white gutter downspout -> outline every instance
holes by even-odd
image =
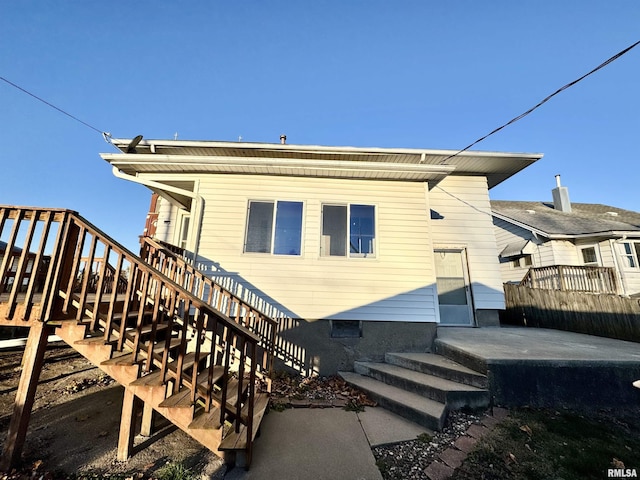
[[[193,241],[193,259],[194,265],[197,261],[200,235],[199,234],[202,222],[202,218],[204,213],[204,197],[191,191],[182,189],[151,180],[142,178],[124,173],[114,166],[112,166],[112,172],[115,177],[145,186],[150,188],[154,188],[186,196],[193,199],[195,204],[192,208],[194,223],[192,231]]]

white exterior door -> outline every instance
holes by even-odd
[[[464,249],[439,248],[434,250],[434,257],[440,316],[440,325],[461,326],[469,326],[473,324],[473,315],[466,258]]]

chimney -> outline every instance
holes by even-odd
[[[568,188],[561,186],[560,175],[555,176],[557,186],[552,191],[553,201],[554,205],[554,209],[562,212],[571,213],[571,205],[569,197]]]
[[[287,139],[286,135],[282,134],[281,136],[280,134],[280,142],[282,145],[286,144],[286,139]]]

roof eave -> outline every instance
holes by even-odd
[[[191,147],[204,148],[208,147],[217,148],[238,148],[262,150],[266,149],[275,150],[337,153],[341,152],[348,153],[412,154],[421,155],[450,156],[448,155],[499,158],[517,158],[539,160],[544,154],[540,153],[504,152],[473,150],[464,151],[444,149],[425,149],[374,147],[332,146],[289,144],[248,142],[204,141],[144,139],[138,145],[152,146]],[[132,139],[111,139],[111,143],[123,152],[126,150]]]

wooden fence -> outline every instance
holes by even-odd
[[[625,340],[640,342],[640,298],[629,298],[611,294],[597,294],[532,288],[518,285],[504,284],[506,309],[502,318],[504,323],[523,326],[558,329]]]

